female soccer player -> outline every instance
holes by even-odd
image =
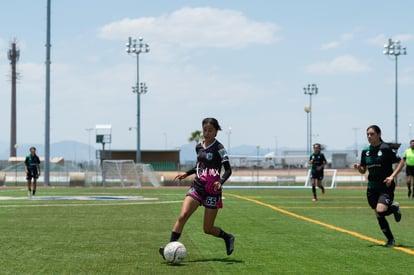
[[[401,220],[401,214],[398,203],[393,203],[395,186],[394,179],[405,165],[396,154],[395,149],[398,149],[399,144],[385,143],[381,137],[381,129],[376,125],[372,125],[367,128],[367,138],[370,145],[362,150],[360,164],[354,164],[354,168],[363,174],[368,170],[367,200],[371,208],[374,209],[379,225],[387,240],[384,246],[390,247],[395,245],[395,240],[388,223],[385,217],[393,213],[397,223]],[[398,163],[397,167],[393,172],[392,163]]]
[[[232,254],[234,247],[234,236],[225,232],[220,228],[215,226],[214,224],[219,208],[222,208],[222,185],[230,176],[232,172],[227,153],[224,147],[216,138],[217,133],[221,128],[218,122],[215,118],[206,118],[202,121],[203,141],[196,145],[197,161],[196,166],[192,169],[183,174],[176,175],[176,179],[180,180],[184,179],[190,175],[195,174],[195,179],[184,200],[181,211],[171,233],[170,242],[177,241],[180,237],[186,222],[201,204],[205,207],[203,228],[205,233],[224,239],[225,242],[227,255]],[[159,252],[163,256],[164,247],[160,247]],[[224,172],[221,176],[221,168],[224,167]]]
[[[40,175],[40,160],[38,156],[36,154],[36,148],[31,146],[30,151],[30,155],[26,156],[24,164],[25,164],[25,170],[27,182],[28,192],[28,196],[31,197],[35,195],[37,186],[37,180]],[[33,180],[33,190],[32,187],[32,178]]]
[[[316,185],[322,190],[322,194],[326,193],[325,192],[325,189],[322,183],[322,182],[324,175],[324,166],[325,166],[327,162],[325,157],[323,153],[321,153],[321,146],[318,142],[313,145],[314,152],[310,155],[309,164],[311,164],[311,180],[313,197],[312,201],[317,201],[317,198]]]

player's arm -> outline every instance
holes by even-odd
[[[364,174],[365,174],[366,170],[366,166],[356,163],[354,163],[354,169],[358,170],[359,173]]]
[[[36,166],[37,168],[38,174],[40,177],[41,172],[40,167],[40,161],[39,161]]]
[[[405,166],[405,162],[404,159],[401,159],[398,164],[396,168],[391,175],[384,180],[388,187],[391,184],[394,179],[404,167]]]
[[[177,175],[175,178],[176,179],[180,180],[184,179],[188,176],[196,173],[196,167],[193,168],[182,174]]]
[[[232,173],[232,169],[229,161],[225,161],[224,163],[223,161],[224,172],[219,181],[222,186],[227,180],[228,180]]]
[[[25,173],[28,174],[28,160],[27,156],[24,163],[25,169]]]

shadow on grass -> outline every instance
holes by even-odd
[[[414,246],[412,245],[408,245],[400,244],[393,246],[387,246],[379,244],[371,244],[373,245],[369,245],[369,247],[378,247],[389,248],[398,247],[410,249],[414,249]]]
[[[207,259],[197,259],[189,261],[185,261],[188,262],[207,262],[219,262],[229,264],[235,264],[244,263],[244,261],[230,258],[211,258]]]

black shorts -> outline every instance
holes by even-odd
[[[324,169],[320,170],[311,171],[311,179],[313,179],[322,180],[324,176],[324,171],[322,170]]]
[[[414,166],[408,166],[407,164],[406,169],[406,176],[414,176]]]
[[[394,197],[394,193],[395,185],[394,183],[389,187],[379,188],[367,189],[367,197],[368,203],[372,209],[376,209],[377,204],[379,203],[387,205],[388,207],[392,205]]]
[[[27,174],[26,175],[26,179],[28,180],[32,180],[32,178],[34,179],[38,179],[39,176],[38,171],[37,169],[29,169]]]

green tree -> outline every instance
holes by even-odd
[[[200,140],[201,138],[202,140],[202,135],[201,131],[197,130],[192,132],[190,137],[188,139],[189,142],[191,142],[195,141],[197,144]]]

